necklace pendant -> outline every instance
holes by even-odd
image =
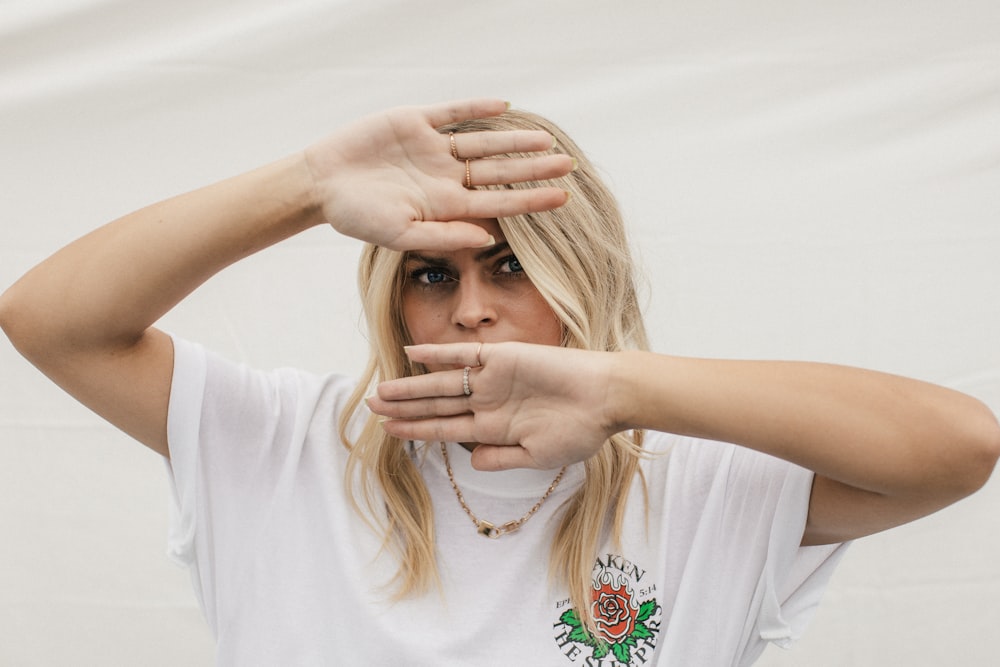
[[[545,493],[525,514],[518,519],[509,521],[498,528],[490,522],[476,517],[467,504],[455,480],[453,472],[448,456],[448,452],[445,442],[440,441],[441,454],[449,480],[461,507],[476,526],[477,533],[491,539],[496,539],[504,535],[515,531],[538,510],[555,489],[567,470],[565,465],[556,476]]]

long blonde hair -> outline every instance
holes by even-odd
[[[576,157],[579,167],[568,176],[549,182],[572,193],[567,204],[552,211],[502,218],[498,224],[527,275],[562,323],[564,347],[608,351],[649,348],[635,288],[634,269],[618,205],[584,154],[564,132],[546,119],[526,112],[509,111],[502,116],[459,123],[439,130],[461,132],[490,130],[543,129],[557,138],[553,151]],[[384,536],[384,545],[396,554],[400,563],[394,583],[399,597],[420,593],[435,586],[438,580],[432,505],[424,481],[402,442],[386,434],[370,414],[356,440],[349,439],[350,424],[364,415],[363,399],[378,382],[423,372],[408,361],[402,347],[411,342],[402,315],[401,299],[405,254],[368,244],[362,254],[359,267],[359,285],[365,310],[371,349],[367,367],[340,420],[340,436],[350,450],[347,481],[357,509]],[[644,485],[638,465],[642,434],[622,432],[610,438],[596,455],[585,461],[586,481],[564,505],[550,553],[550,574],[569,589],[572,604],[593,633],[594,627],[591,612],[592,570],[600,543],[608,535],[618,545],[628,492],[637,475]],[[493,187],[526,188],[537,182]]]

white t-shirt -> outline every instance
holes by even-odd
[[[554,665],[751,665],[770,640],[785,646],[802,633],[844,548],[835,546],[800,548],[813,474],[786,462],[732,445],[651,432],[645,447],[667,454],[642,462],[650,497],[647,514],[640,483],[632,486],[621,549],[602,547],[594,567],[597,618],[609,641],[604,647],[588,643],[566,593],[550,583],[548,567],[551,536],[559,507],[582,482],[582,465],[571,466],[553,494],[519,531],[494,540],[480,536],[455,497],[437,444],[416,443],[412,449],[432,498],[443,590],[393,603],[390,581],[398,565],[345,497],[346,450],[337,436],[337,419],[355,383],[335,375],[317,376],[296,370],[256,371],[227,361],[177,338],[168,427],[173,507],[169,538],[169,555],[190,569],[195,592],[217,642],[218,665]],[[467,450],[448,444],[454,476],[473,512],[497,525],[522,516],[549,488],[556,471],[519,470],[489,473],[473,470]]]

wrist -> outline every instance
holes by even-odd
[[[322,200],[317,181],[305,150],[301,151],[278,163],[285,163],[287,178],[284,182],[287,186],[291,201],[298,212],[297,218],[301,220],[303,229],[326,223],[323,213]]]
[[[643,427],[639,418],[641,410],[638,404],[640,395],[638,370],[642,367],[644,356],[649,353],[638,351],[624,351],[613,354],[608,385],[608,418],[614,433]]]
[[[687,392],[677,393],[676,387],[685,386],[682,379],[689,370],[687,361],[679,357],[638,350],[619,352],[612,368],[609,390],[610,417],[613,421],[617,432],[633,429],[640,429],[679,433],[688,433],[691,426],[687,421],[685,401],[688,396]]]

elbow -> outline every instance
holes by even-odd
[[[982,487],[990,477],[998,460],[1000,460],[1000,424],[992,413],[990,413],[991,421],[991,428],[985,442],[982,469]]]
[[[11,343],[20,353],[30,359],[32,348],[38,344],[42,337],[42,331],[39,325],[31,323],[38,317],[28,305],[26,298],[20,292],[19,285],[16,283],[0,295],[0,327]]]
[[[992,411],[985,405],[978,402],[978,413],[975,419],[969,419],[967,435],[964,437],[965,467],[963,495],[970,495],[983,487],[990,478],[1000,456],[1000,425]]]
[[[14,290],[13,287],[0,294],[0,328],[14,343],[14,332],[15,322],[17,321],[16,308],[12,294]]]
[[[988,482],[1000,457],[1000,425],[990,408],[978,400],[966,395],[956,394],[957,402],[950,402],[948,411],[939,424],[940,430],[924,440],[926,458],[919,455],[911,459],[921,471],[903,465],[900,471],[910,470],[913,474],[904,493],[911,496],[915,502],[926,503],[928,508],[940,509],[977,492]]]

